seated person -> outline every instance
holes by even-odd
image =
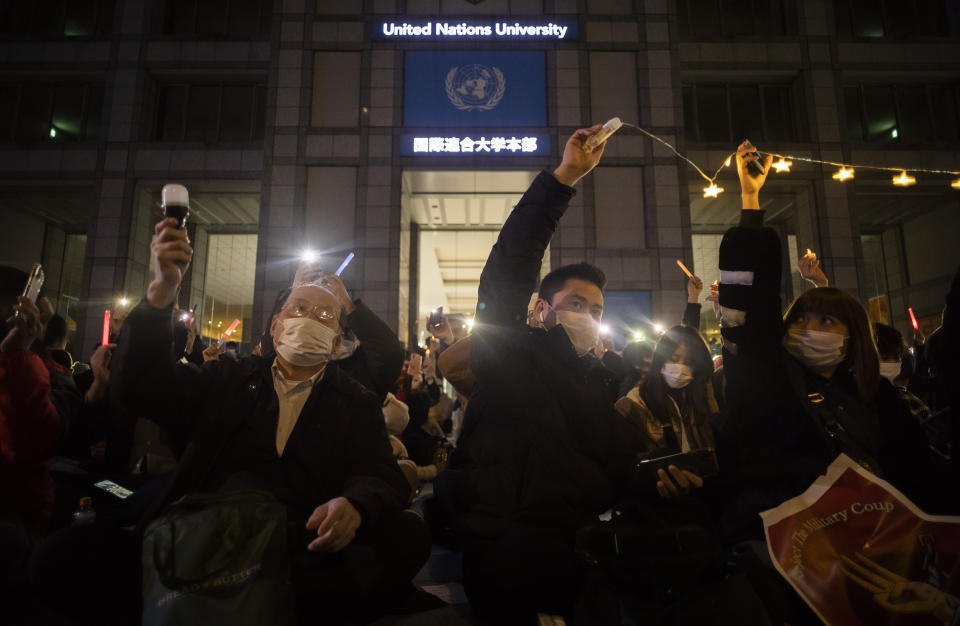
[[[180,282],[193,254],[185,233],[173,218],[158,222],[151,247],[155,274],[144,301],[129,314],[112,361],[112,390],[134,414],[142,414],[189,442],[177,468],[141,528],[173,502],[187,493],[256,489],[270,492],[286,508],[288,545],[293,569],[292,579],[302,620],[316,620],[319,613],[336,613],[361,596],[382,598],[405,587],[429,555],[429,536],[420,517],[401,511],[410,490],[392,455],[377,397],[346,376],[331,359],[341,340],[339,321],[341,306],[336,296],[323,286],[308,284],[293,288],[270,324],[275,356],[212,360],[200,368],[170,360],[171,333],[170,312]],[[350,565],[358,560],[369,565],[362,571]],[[79,584],[75,595],[94,591]]]
[[[49,467],[73,410],[64,415],[67,405],[61,404],[55,395],[56,377],[65,380],[70,379],[66,369],[53,363],[46,363],[30,350],[30,346],[43,335],[45,322],[54,314],[49,301],[42,297],[37,304],[22,296],[17,297],[27,279],[26,273],[4,273],[0,303],[0,322],[2,329],[0,348],[0,525],[5,539],[7,528],[17,528],[34,537],[42,536],[49,526],[53,508],[54,486]]]
[[[924,428],[937,464],[945,466],[950,459],[951,454],[949,422],[947,420],[948,412],[942,411],[931,418],[931,412],[925,403],[907,389],[912,361],[905,349],[902,334],[894,327],[876,322],[875,327],[877,347],[880,359],[880,375],[890,381],[894,386],[901,401],[911,408],[913,415]]]
[[[406,447],[400,437],[401,437],[410,419],[408,406],[396,398],[392,393],[388,393],[382,408],[384,418],[392,451],[411,488],[411,500],[416,496],[420,488],[421,483],[431,481],[446,467],[445,458],[439,466],[435,463],[423,466],[417,464],[412,460]]]
[[[888,380],[880,376],[879,361],[866,311],[854,297],[834,287],[818,287],[802,293],[783,316],[780,300],[781,244],[776,231],[764,227],[758,197],[767,175],[751,175],[745,165],[757,158],[754,147],[745,141],[736,152],[743,208],[740,224],[724,234],[719,253],[721,277],[719,288],[728,410],[724,420],[716,424],[719,462],[729,488],[724,523],[728,539],[760,537],[759,513],[799,494],[842,452],[887,479],[925,510],[936,511],[935,492],[929,479],[929,450],[924,432]],[[763,172],[769,172],[769,156]]]
[[[327,288],[337,297],[343,309],[339,318],[343,337],[333,358],[344,372],[376,395],[378,400],[382,403],[404,361],[405,351],[395,332],[359,299],[352,299],[340,277],[323,271],[319,264],[312,264],[305,261],[299,265],[293,286],[307,282],[312,282]]]
[[[709,422],[710,418],[719,412],[712,385],[713,363],[708,349],[699,331],[687,326],[677,326],[667,331],[659,340],[654,351],[650,369],[652,373],[616,403],[617,411],[641,427],[648,452],[653,456],[661,456],[714,446],[713,437]],[[677,495],[672,481],[660,481],[656,484],[658,491],[662,496]],[[702,486],[702,478],[684,470],[687,479],[696,487]]]

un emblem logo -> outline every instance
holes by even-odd
[[[505,92],[505,78],[500,68],[474,64],[452,67],[446,77],[445,85],[448,98],[457,109],[466,111],[479,110],[491,110],[499,104]]]

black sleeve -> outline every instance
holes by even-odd
[[[349,465],[347,482],[343,494],[360,512],[366,527],[375,525],[384,511],[398,510],[406,503],[410,487],[395,461],[387,436],[384,422],[379,405],[372,393],[365,393],[357,399],[351,410],[350,435],[346,448],[350,452],[347,456]]]
[[[878,460],[885,478],[906,494],[914,503],[926,512],[935,514],[952,512],[943,508],[954,505],[952,499],[944,498],[943,478],[937,476],[935,468],[931,461],[930,445],[922,426],[904,399],[898,395],[886,380],[881,380],[878,396],[879,428],[879,441]]]
[[[611,388],[611,392],[615,400],[619,398],[619,389],[625,377],[625,368],[622,356],[611,350],[606,351],[601,359],[603,366],[612,374],[608,384]]]
[[[405,351],[403,346],[391,328],[364,304],[358,300],[355,304],[355,310],[347,316],[347,323],[358,339],[366,360],[365,367],[367,375],[362,381],[375,394],[381,403],[402,369]]]
[[[205,347],[199,336],[195,336],[194,342],[190,354],[185,355],[188,362],[200,367],[204,364],[203,353]]]
[[[700,326],[701,310],[701,303],[687,303],[686,305],[681,322],[681,325],[689,327],[694,329],[699,330]]]
[[[960,267],[952,280],[951,289],[946,296],[946,304],[943,315],[943,322],[941,330],[943,343],[939,352],[942,362],[938,363],[941,379],[946,382],[948,396],[947,401],[952,407],[952,446],[953,452],[951,461],[954,486],[960,486],[960,420],[958,416],[960,412],[960,362],[955,356],[960,353]]]
[[[767,355],[775,348],[778,353],[782,334],[782,325],[780,291],[781,274],[780,241],[775,230],[762,227],[763,211],[742,211],[740,225],[729,229],[722,239],[719,254],[719,266],[722,278],[719,287],[719,302],[723,310],[722,334],[725,340],[734,342],[738,355]]]
[[[728,230],[722,240],[719,253],[721,280],[719,287],[719,302],[722,308],[721,331],[724,340],[723,353],[727,402],[734,410],[754,412],[776,403],[778,390],[782,389],[781,380],[782,368],[770,365],[782,363],[782,321],[780,291],[781,271],[780,242],[776,231],[763,227],[763,211],[742,211],[740,224]]]
[[[70,429],[72,423],[78,419],[83,403],[83,396],[74,382],[72,374],[50,369],[50,399],[60,416],[63,433],[67,433]]]
[[[480,328],[492,325],[517,327],[524,325],[530,296],[536,287],[544,253],[575,190],[559,182],[548,172],[542,171],[534,180],[504,224],[483,269],[478,289],[477,320]]]
[[[128,316],[121,331],[112,361],[110,392],[127,409],[126,414],[142,416],[179,433],[189,429],[193,421],[193,411],[202,404],[219,364],[212,362],[200,369],[192,364],[182,364],[171,359],[172,332],[171,325],[171,307],[157,309],[144,300]]]
[[[504,374],[498,368],[505,360],[509,360],[524,342],[527,308],[531,295],[536,288],[544,253],[575,190],[559,182],[548,172],[542,171],[533,181],[504,224],[482,272],[478,288],[477,323],[472,334],[470,350],[471,369],[478,384]]]

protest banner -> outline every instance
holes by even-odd
[[[776,568],[828,626],[848,626],[960,624],[960,517],[927,515],[890,484],[865,469],[844,454],[839,456],[806,492],[762,514],[769,552]]]

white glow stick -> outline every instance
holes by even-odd
[[[350,252],[335,272],[335,275],[340,276],[341,274],[349,264],[355,256],[354,252]]]

